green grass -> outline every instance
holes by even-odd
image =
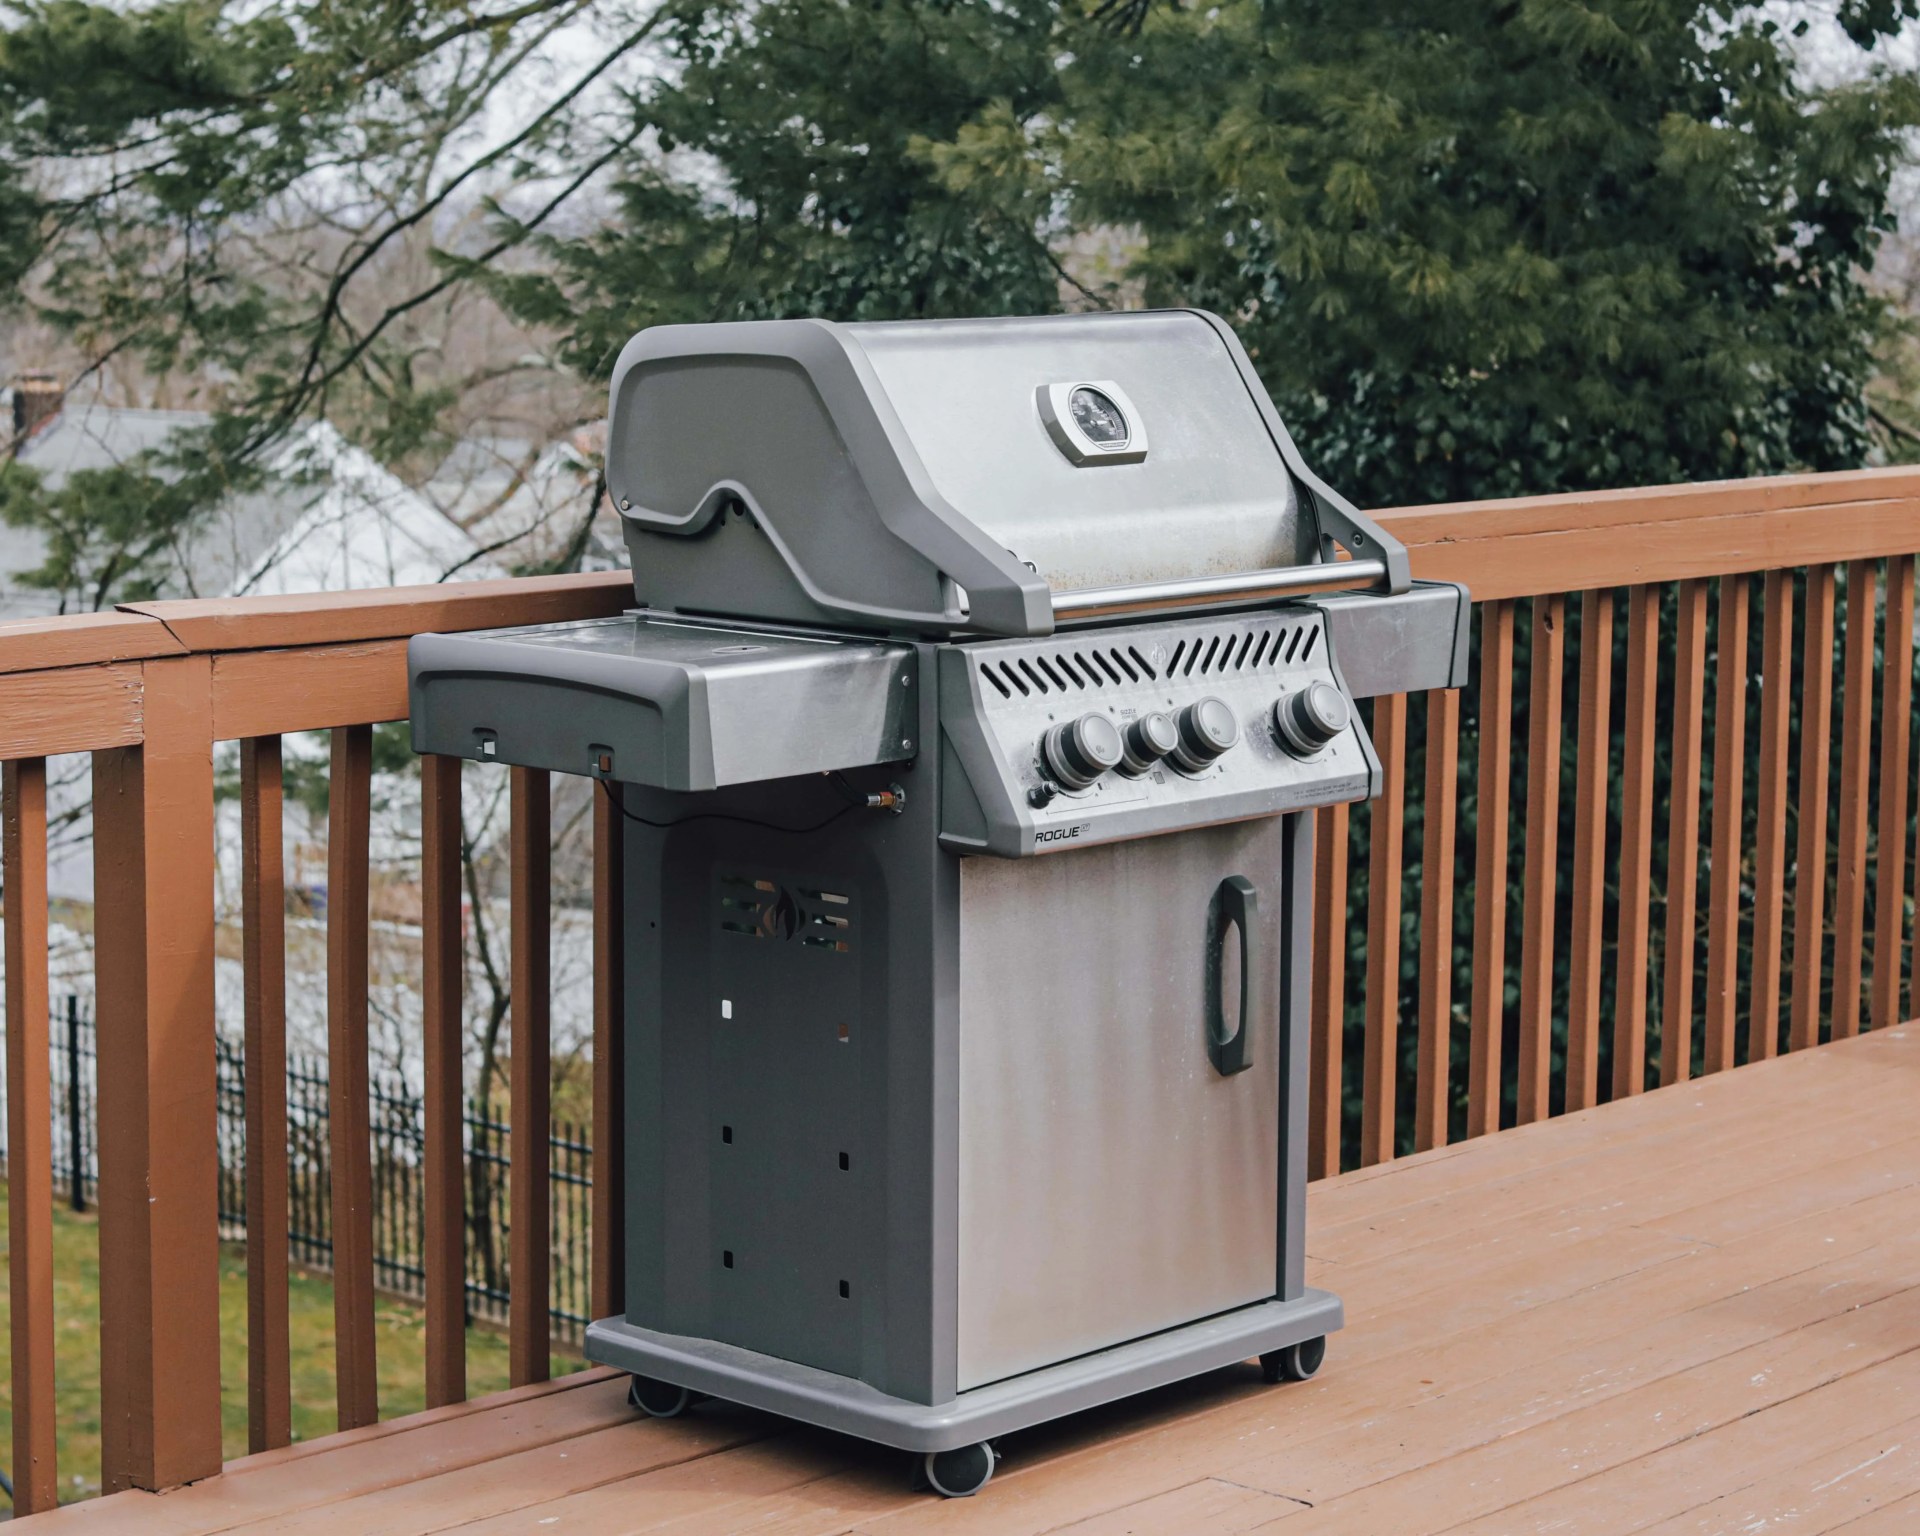
[[[98,1226],[94,1219],[56,1206],[54,1217],[56,1399],[59,1428],[58,1465],[63,1503],[96,1495],[100,1477]],[[327,1278],[295,1271],[289,1281],[293,1438],[310,1439],[333,1432],[334,1422],[333,1289]],[[248,1452],[247,1407],[246,1269],[243,1249],[223,1244],[220,1253],[222,1402],[225,1454],[230,1459]],[[423,1408],[424,1313],[416,1305],[380,1296],[375,1300],[380,1410],[383,1419]],[[508,1386],[508,1348],[504,1334],[470,1327],[467,1337],[468,1386],[474,1396]],[[5,1287],[0,1287],[0,1465],[12,1470],[9,1301]],[[0,1255],[7,1249],[5,1185],[0,1182]],[[555,1375],[581,1367],[578,1358],[554,1356]]]

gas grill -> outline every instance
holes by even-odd
[[[624,882],[628,1248],[625,1312],[590,1326],[587,1356],[633,1373],[636,1406],[670,1416],[704,1395],[752,1405],[914,1452],[934,1489],[964,1495],[992,1475],[998,1435],[1256,1355],[1272,1379],[1312,1375],[1342,1309],[1304,1281],[1311,809],[1374,794],[1381,769],[1352,701],[1464,681],[1467,599],[1459,586],[1411,582],[1404,549],[1308,470],[1229,327],[1205,313],[1162,313],[882,324],[789,321],[652,328],[626,346],[613,379],[606,486],[625,524],[636,606],[616,619],[414,639],[409,653],[415,749],[593,777],[622,813]]]

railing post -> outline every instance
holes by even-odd
[[[10,1251],[8,1270],[10,1303],[13,1508],[21,1516],[52,1508],[57,1502],[54,1376],[51,1126],[47,944],[46,767],[43,757],[6,762],[0,773],[0,811],[6,905],[4,943],[8,1126],[6,1140]]]
[[[97,1063],[99,1108],[102,1474],[105,1489],[163,1489],[216,1473],[221,1466],[214,1035],[214,845],[210,661],[191,655],[144,663],[144,745],[100,750],[93,759],[97,960]]]
[[[79,1000],[77,994],[69,993],[65,1000],[65,1049],[67,1061],[66,1110],[70,1175],[69,1184],[69,1207],[75,1213],[84,1213],[87,1206],[84,1177],[84,1148],[80,1078],[79,1029]]]

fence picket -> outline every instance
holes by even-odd
[[[1801,753],[1798,786],[1798,838],[1793,899],[1794,917],[1793,987],[1790,1020],[1790,1049],[1802,1049],[1819,1043],[1825,931],[1826,879],[1836,592],[1836,567],[1830,564],[1810,567],[1807,573],[1800,706]]]
[[[1738,946],[1741,898],[1741,842],[1744,782],[1747,768],[1745,742],[1747,707],[1750,587],[1745,575],[1722,577],[1718,620],[1710,865],[1709,924],[1703,1070],[1711,1074],[1735,1065]]]
[[[1847,591],[1842,739],[1836,860],[1832,1009],[1832,1037],[1837,1040],[1858,1034],[1861,1022],[1864,963],[1864,901],[1867,876],[1869,799],[1871,791],[1871,744],[1877,571],[1874,561],[1850,561],[1845,574]]]
[[[334,729],[329,787],[327,916],[331,1209],[333,1251],[337,1417],[340,1430],[372,1424],[378,1416],[374,1311],[374,1217],[371,1182],[368,1059],[368,974],[371,727],[356,725]]]
[[[1617,1099],[1639,1094],[1645,1087],[1648,1000],[1650,980],[1651,871],[1660,600],[1658,587],[1638,584],[1629,590],[1622,777],[1622,810],[1615,1016],[1612,1067],[1612,1098]]]
[[[249,1449],[255,1453],[291,1443],[291,1396],[287,1261],[288,1193],[285,1050],[285,899],[282,838],[283,763],[280,737],[247,738],[241,745],[241,799],[245,1086],[245,1197],[247,1246]]]
[[[1794,585],[1790,571],[1768,571],[1763,594],[1764,614],[1753,952],[1748,1025],[1748,1060],[1757,1061],[1772,1057],[1778,1050],[1783,952],[1786,826],[1788,792]]]
[[[1871,1025],[1883,1029],[1901,1021],[1900,999],[1907,888],[1905,827],[1907,822],[1914,651],[1915,559],[1910,553],[1888,559],[1882,698],[1882,750],[1879,772],[1880,800],[1877,820],[1876,917],[1873,950]]]

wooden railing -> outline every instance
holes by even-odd
[[[1424,575],[1467,581],[1478,600],[1478,666],[1470,689],[1375,701],[1370,721],[1388,782],[1374,806],[1319,812],[1312,1157],[1316,1174],[1431,1147],[1813,1042],[1902,1014],[1912,705],[1914,551],[1920,548],[1920,471],[1892,470],[1409,510],[1384,515]],[[624,607],[631,584],[617,574],[281,599],[146,604],[114,614],[0,625],[0,760],[4,760],[6,995],[16,1509],[27,1513],[55,1502],[47,974],[47,757],[88,752],[93,765],[101,1157],[102,1423],[105,1486],[166,1488],[221,1468],[214,1085],[214,744],[240,741],[246,1056],[250,1445],[269,1449],[290,1437],[281,736],[330,730],[327,944],[338,1424],[345,1429],[376,1417],[367,1017],[371,725],[405,717],[404,643],[411,633],[598,616]],[[423,762],[421,871],[427,1402],[464,1397],[460,763]],[[546,1217],[549,778],[514,769],[511,796],[511,1367],[516,1384],[547,1370]],[[594,832],[594,1311],[616,1311],[620,1292],[619,848],[600,797]],[[1829,782],[1835,639],[1843,639],[1837,791]],[[1702,801],[1709,811],[1705,934],[1699,937]],[[1567,753],[1568,654],[1574,657],[1572,753]],[[1759,657],[1748,655],[1759,583]]]

